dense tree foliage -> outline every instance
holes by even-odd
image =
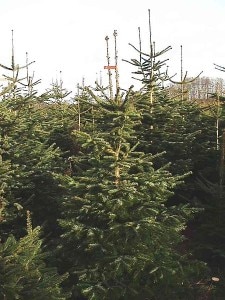
[[[77,95],[68,99],[69,93],[57,82],[41,95],[35,92],[31,85],[22,85],[16,74],[20,69],[12,65],[13,78],[8,77],[10,83],[0,92],[0,174],[1,178],[0,205],[0,294],[2,299],[113,299],[157,299],[197,300],[207,296],[221,297],[225,278],[223,267],[224,261],[224,200],[225,166],[224,103],[217,91],[211,95],[211,102],[192,102],[182,94],[174,94],[167,83],[170,79],[164,69],[165,60],[159,61],[171,47],[157,53],[154,45],[150,42],[150,52],[146,53],[133,47],[138,52],[139,60],[133,58],[130,63],[137,69],[133,72],[140,78],[142,86],[138,91],[131,87],[124,93],[118,87],[114,96],[107,94],[108,90],[96,84],[96,88],[82,87]],[[210,277],[216,277],[213,285]],[[32,215],[27,217],[28,210]],[[34,226],[32,230],[31,219]]]
[[[174,187],[179,181],[180,177],[174,177],[164,168],[155,170],[153,166],[154,156],[136,150],[137,146],[134,126],[140,122],[140,115],[134,110],[132,97],[120,102],[99,100],[97,104],[99,113],[96,117],[96,132],[90,134],[79,131],[73,132],[82,145],[82,151],[76,162],[78,172],[70,179],[71,199],[65,199],[64,219],[60,222],[65,231],[63,235],[61,250],[64,264],[68,266],[70,274],[70,288],[74,288],[74,296],[77,292],[74,286],[78,278],[78,286],[88,299],[139,299],[145,297],[149,297],[162,299],[169,295],[175,299],[185,298],[186,289],[190,289],[188,295],[191,300],[194,283],[202,266],[194,267],[193,262],[180,255],[176,248],[182,240],[181,231],[185,228],[185,223],[191,213],[191,209],[185,206],[175,206],[167,208],[165,204]],[[107,131],[104,129],[107,123]],[[185,271],[181,271],[182,267]]]
[[[29,299],[62,300],[68,298],[68,294],[62,293],[60,283],[65,280],[66,276],[58,276],[56,268],[50,268],[46,267],[45,260],[48,255],[42,251],[41,247],[42,243],[39,236],[40,234],[40,228],[32,229],[29,218],[28,220],[28,231],[26,235],[18,240],[12,235],[9,236],[5,242],[0,244],[0,298],[9,300],[18,299]]]

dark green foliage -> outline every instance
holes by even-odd
[[[134,94],[134,105],[142,115],[141,122],[136,128],[137,137],[140,143],[138,149],[147,153],[157,154],[162,152],[165,154],[158,157],[154,163],[156,167],[160,167],[166,164],[170,164],[169,170],[174,174],[183,174],[189,172],[193,174],[185,179],[185,185],[176,191],[177,198],[175,203],[184,202],[194,202],[200,191],[195,183],[200,174],[210,179],[214,178],[218,152],[216,151],[215,126],[215,122],[211,117],[204,113],[200,106],[195,103],[188,101],[181,95],[171,98],[169,94],[169,89],[165,87],[169,79],[168,75],[163,69],[166,59],[161,61],[161,57],[171,48],[169,47],[157,53],[151,44],[150,53],[146,54],[134,47],[140,57],[139,61],[133,59],[131,63],[139,70],[135,73],[142,78],[139,79],[144,83],[142,89],[138,92]]]
[[[224,201],[225,197],[224,187],[204,179],[198,183],[202,189],[203,193],[202,202],[204,210],[198,217],[196,221],[195,232],[194,237],[196,254],[204,260],[211,264],[209,265],[215,269],[220,267],[225,261],[225,242],[224,235],[225,221],[224,217],[225,211],[225,205]]]
[[[210,182],[202,177],[198,182],[201,190],[201,203],[203,210],[195,220],[192,226],[192,237],[190,245],[192,247],[195,257],[207,263],[211,269],[212,276],[219,278],[219,282],[214,283],[215,293],[215,299],[222,299],[224,295],[225,279],[224,265],[225,261],[225,237],[224,239],[225,221],[224,217],[225,211],[225,205],[224,201],[225,197],[225,186]]]
[[[181,232],[185,227],[185,222],[192,213],[191,209],[185,206],[180,206],[167,208],[165,203],[172,194],[172,190],[180,181],[180,177],[173,177],[164,167],[157,170],[153,168],[153,156],[136,150],[137,145],[132,145],[136,138],[134,128],[135,124],[140,121],[140,117],[133,107],[132,101],[128,99],[124,102],[99,102],[98,113],[96,117],[96,128],[99,132],[94,135],[78,131],[74,132],[75,138],[81,141],[83,153],[77,160],[77,164],[81,170],[72,178],[68,179],[68,186],[71,192],[71,197],[65,200],[64,218],[59,222],[65,231],[59,250],[61,254],[61,269],[69,269],[70,277],[66,287],[74,293],[72,299],[76,299],[79,290],[89,299],[142,299],[146,297],[153,299],[164,299],[168,297],[175,299],[192,299],[194,292],[194,284],[199,276],[198,272],[203,268],[199,263],[195,269],[191,261],[179,254],[177,248],[183,239]],[[185,295],[187,287],[190,293]],[[107,123],[107,130],[103,129]]]
[[[198,300],[211,294],[213,287],[210,276],[219,276],[221,289],[215,288],[215,297],[222,297],[224,272],[222,268],[224,261],[223,233],[224,166],[219,158],[220,138],[224,121],[223,104],[217,106],[211,115],[199,105],[186,101],[183,95],[171,98],[166,85],[168,79],[167,72],[163,70],[166,60],[159,60],[171,47],[156,53],[155,45],[150,40],[150,50],[143,54],[140,40],[140,51],[134,47],[141,59],[132,59],[130,63],[137,68],[135,75],[141,76],[142,88],[135,93],[131,87],[123,96],[118,89],[114,99],[107,96],[107,90],[96,84],[96,95],[91,88],[85,87],[72,99],[68,99],[69,94],[62,86],[62,82],[53,84],[51,89],[43,95],[32,94],[32,87],[21,89],[15,85],[17,78],[13,78],[12,83],[2,94],[0,124],[0,226],[1,241],[0,248],[0,299],[102,299],[111,300],[142,299],[163,300],[167,299],[188,300]],[[25,213],[30,209],[35,229],[26,231]],[[46,249],[52,250],[51,255],[42,254],[39,225],[43,226],[41,232]],[[205,263],[198,262],[196,258],[207,262],[213,272],[209,276]],[[189,232],[193,243],[183,237],[184,232]],[[69,277],[57,275],[55,265],[59,268],[60,274],[69,273]],[[206,178],[200,185],[198,179],[200,175]],[[216,119],[219,125],[217,138],[215,126]],[[68,293],[62,296],[60,285]],[[194,250],[191,254],[190,244]]]
[[[195,199],[201,195],[201,191],[196,183],[197,178],[201,175],[205,176],[209,179],[215,179],[215,171],[217,167],[218,152],[216,146],[214,135],[214,122],[211,117],[206,116],[196,104],[185,102],[181,104],[180,100],[168,98],[167,90],[164,90],[159,93],[156,93],[154,97],[154,103],[151,107],[149,100],[148,93],[141,94],[136,96],[136,105],[142,115],[142,123],[136,127],[138,138],[140,140],[139,149],[151,154],[164,153],[154,161],[154,166],[159,167],[169,163],[169,170],[174,174],[182,174],[190,172],[190,176],[185,179],[185,185],[183,185],[176,190],[176,197],[173,197],[174,201],[172,203],[188,202],[196,206]]]
[[[39,300],[41,299],[46,300],[61,300],[66,299],[69,295],[62,294],[60,286],[61,282],[65,280],[66,276],[59,276],[55,268],[47,268],[44,262],[47,256],[46,254],[42,253],[41,246],[42,242],[39,238],[40,230],[38,227],[33,230],[30,229],[27,235],[17,241],[13,236],[9,236],[5,242],[0,244],[0,299],[9,300],[19,299],[24,300],[30,299]]]
[[[18,94],[13,99],[9,98],[5,98],[0,104],[2,114],[0,131],[1,135],[1,147],[2,167],[7,164],[7,174],[5,194],[5,201],[8,216],[2,224],[2,237],[9,232],[14,233],[18,238],[24,234],[24,212],[28,210],[32,211],[32,217],[35,226],[39,225],[43,225],[45,235],[57,236],[59,229],[56,221],[60,214],[60,198],[65,191],[56,178],[55,174],[67,172],[69,165],[67,157],[75,153],[75,145],[69,136],[73,122],[74,108],[70,105],[62,103],[56,104],[47,102],[45,94],[39,97],[35,95],[22,96]],[[60,140],[63,132],[67,134],[62,142]],[[67,144],[63,142],[67,140]]]

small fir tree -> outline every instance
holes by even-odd
[[[60,285],[67,275],[59,276],[55,268],[50,268],[46,267],[45,260],[47,256],[47,253],[42,252],[41,246],[42,242],[39,237],[40,235],[40,228],[32,229],[29,215],[28,214],[27,223],[27,235],[17,240],[11,234],[5,241],[0,243],[0,299],[9,300],[19,299],[23,300],[32,299],[37,300],[41,299],[46,300],[63,300],[68,298],[68,293],[67,295],[61,292]]]

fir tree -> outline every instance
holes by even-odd
[[[38,108],[39,101],[34,95],[28,96],[15,95],[13,99],[9,98],[5,99],[0,103],[2,114],[0,134],[1,132],[1,139],[2,159],[3,163],[8,162],[11,177],[6,196],[8,209],[7,212],[15,216],[14,222],[11,217],[7,219],[8,224],[13,221],[8,227],[20,229],[25,228],[22,226],[15,226],[22,221],[17,213],[15,209],[14,202],[25,208],[22,212],[28,210],[32,210],[35,225],[42,224],[48,220],[46,226],[47,232],[53,225],[55,216],[58,210],[57,205],[56,196],[59,195],[61,190],[57,182],[54,178],[54,172],[58,172],[63,169],[62,164],[61,151],[53,144],[48,146],[48,142],[50,127],[50,123],[42,108]],[[21,233],[13,231],[19,237]]]
[[[40,233],[40,228],[32,229],[29,215],[28,214],[27,235],[18,240],[12,235],[9,236],[4,243],[0,243],[0,298],[6,300],[22,299],[27,300],[27,299],[60,300],[66,299],[68,295],[62,293],[60,286],[61,282],[66,279],[66,275],[59,276],[55,268],[50,268],[46,267],[45,260],[47,256],[47,253],[42,252],[41,246],[42,242],[39,237]]]
[[[215,122],[216,133],[214,137],[216,141],[216,146],[219,156],[215,165],[214,177],[209,180],[205,177],[199,178],[198,183],[202,192],[199,198],[199,202],[203,209],[202,213],[199,215],[194,224],[194,230],[193,234],[192,245],[195,256],[204,261],[209,265],[212,271],[213,275],[217,277],[219,281],[216,285],[215,292],[215,299],[222,299],[224,294],[225,278],[224,266],[225,258],[224,236],[225,228],[224,216],[225,208],[224,202],[225,196],[225,135],[224,124],[225,116],[224,103],[218,93],[213,96],[217,100],[210,103],[209,110]]]
[[[166,66],[167,59],[162,57],[172,48],[168,47],[160,51],[156,51],[156,44],[152,42],[151,29],[150,24],[150,44],[149,51],[143,51],[141,37],[139,28],[139,48],[132,46],[138,54],[139,59],[132,59],[128,62],[133,65],[137,70],[133,72],[142,85],[141,89],[134,94],[134,105],[141,114],[141,122],[135,128],[139,142],[138,149],[147,153],[157,154],[164,153],[153,161],[156,168],[169,164],[169,169],[172,174],[180,174],[189,173],[185,180],[185,184],[178,186],[174,197],[170,201],[170,203],[192,203],[192,205],[198,205],[196,199],[202,194],[196,181],[199,176],[202,175],[209,179],[215,178],[215,168],[217,157],[216,142],[213,135],[214,129],[214,122],[210,116],[206,114],[200,106],[185,99],[186,74],[179,84],[181,87],[181,93],[175,97],[170,98],[168,84],[171,80],[168,75],[168,70]]]
[[[193,267],[192,262],[181,255],[178,250],[178,246],[183,240],[181,232],[185,227],[185,223],[191,214],[191,209],[185,206],[167,208],[166,203],[174,188],[182,178],[172,176],[165,167],[155,170],[153,166],[154,156],[137,150],[138,143],[134,128],[140,121],[140,116],[134,108],[132,93],[124,99],[118,97],[112,100],[94,96],[95,104],[98,108],[98,113],[96,117],[96,131],[92,133],[87,133],[80,131],[75,131],[74,136],[81,141],[82,151],[76,159],[77,173],[67,179],[67,184],[71,192],[71,197],[66,199],[63,218],[60,223],[65,232],[62,236],[61,246],[59,248],[62,271],[69,270],[70,276],[65,286],[74,293],[71,299],[78,299],[79,291],[88,299],[141,299],[147,297],[154,299],[164,299],[168,297],[175,299],[191,299],[196,296],[193,292],[195,279],[199,276],[197,268]]]
[[[7,189],[5,189],[5,201],[8,216],[2,225],[2,238],[10,232],[14,234],[17,239],[25,234],[24,212],[29,209],[32,213],[33,222],[35,226],[42,225],[43,229],[44,235],[48,235],[48,241],[58,235],[59,227],[56,221],[60,214],[60,200],[65,191],[56,178],[54,174],[67,172],[69,165],[68,157],[76,152],[76,145],[71,138],[70,134],[75,122],[74,117],[77,113],[73,106],[57,98],[53,101],[53,95],[48,93],[39,95],[35,92],[27,91],[19,87],[14,91],[7,89],[0,104],[1,111],[0,130],[0,141],[2,166],[7,165],[7,171],[10,175],[7,180]]]

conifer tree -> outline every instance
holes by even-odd
[[[170,80],[166,66],[167,59],[162,58],[172,47],[168,47],[157,53],[155,44],[152,40],[150,27],[150,51],[142,51],[142,43],[139,28],[139,49],[131,45],[138,54],[139,59],[132,59],[127,62],[133,65],[137,70],[133,72],[142,85],[141,89],[135,93],[134,102],[134,106],[140,111],[142,118],[141,123],[135,128],[140,142],[139,149],[147,153],[157,154],[164,153],[154,161],[156,168],[169,163],[170,165],[169,170],[174,174],[182,174],[190,172],[193,174],[185,180],[186,184],[175,194],[179,196],[181,202],[188,197],[185,201],[194,201],[199,192],[196,183],[196,177],[201,174],[209,178],[214,177],[214,167],[216,160],[215,141],[213,137],[214,123],[212,119],[208,115],[204,114],[200,106],[195,103],[191,103],[184,98],[185,94],[183,90],[181,95],[171,99],[167,85]],[[181,85],[185,84],[186,76],[182,80]]]
[[[40,239],[40,228],[32,229],[30,218],[28,214],[27,223],[27,234],[18,240],[11,234],[5,241],[0,243],[0,299],[9,300],[19,299],[23,300],[32,299],[37,300],[41,299],[46,300],[62,300],[68,298],[68,293],[67,295],[61,292],[60,284],[66,277],[67,275],[59,276],[55,268],[50,268],[46,267],[45,260],[47,256],[47,253],[42,252],[41,246],[42,242]]]
[[[13,53],[11,69],[1,65],[5,69],[12,71],[12,77],[8,76],[8,86],[4,87],[0,93],[1,99],[0,105],[1,109],[0,128],[0,174],[1,178],[0,205],[0,298],[5,300],[24,299],[67,299],[69,295],[61,292],[61,284],[67,276],[59,276],[55,267],[49,267],[50,254],[42,251],[41,231],[39,227],[32,228],[29,215],[26,224],[24,214],[27,209],[31,209],[36,224],[44,224],[45,234],[49,235],[44,244],[50,245],[57,225],[56,221],[59,213],[59,204],[57,200],[62,191],[53,173],[63,170],[61,152],[53,143],[49,144],[49,134],[57,117],[48,118],[50,110],[46,101],[46,95],[37,96],[33,89],[33,83],[23,84],[19,77],[20,66],[15,66]]]
[[[46,115],[47,109],[44,113],[44,109],[37,106],[42,105],[34,95],[28,96],[23,96],[18,94],[12,98],[5,98],[0,104],[2,113],[0,134],[1,133],[2,162],[8,162],[11,175],[11,179],[9,187],[7,191],[8,213],[15,211],[14,203],[18,203],[20,206],[25,207],[23,211],[32,210],[35,225],[42,224],[48,220],[48,230],[53,224],[54,214],[57,214],[57,195],[59,195],[61,190],[57,182],[54,178],[54,173],[64,168],[60,150],[54,144],[48,145],[49,133],[53,126]],[[18,222],[20,222],[17,212],[15,215],[15,223],[8,226],[12,228]],[[10,217],[6,222],[11,222]]]
[[[60,223],[64,231],[59,249],[61,264],[61,271],[68,270],[70,274],[65,288],[72,291],[72,299],[79,299],[79,292],[88,299],[141,299],[145,298],[158,299],[172,298],[177,299],[191,299],[196,296],[195,292],[194,283],[202,267],[200,263],[197,268],[193,267],[192,262],[181,255],[177,249],[183,238],[181,232],[185,227],[185,222],[193,212],[187,206],[166,208],[166,203],[174,188],[182,178],[172,176],[164,167],[155,170],[153,166],[154,156],[137,150],[138,141],[134,129],[140,121],[140,114],[134,109],[132,92],[122,99],[118,96],[111,100],[95,96],[91,93],[93,97],[93,102],[98,109],[98,113],[96,117],[96,131],[91,133],[79,131],[74,131],[74,136],[81,142],[81,153],[76,159],[76,175],[67,179],[67,184],[71,192],[71,196],[66,198],[63,218]]]
[[[223,98],[219,94],[215,94],[214,97],[216,101],[211,100],[209,110],[215,122],[215,127],[214,138],[216,141],[216,147],[218,154],[217,160],[214,169],[214,177],[209,180],[205,177],[199,178],[198,183],[201,190],[201,194],[199,198],[199,203],[203,209],[202,212],[195,221],[192,243],[193,251],[196,257],[206,262],[210,267],[213,274],[217,277],[219,282],[217,282],[215,292],[215,299],[222,299],[224,294],[225,280],[224,264],[225,260],[225,250],[224,243],[225,223],[224,221],[225,205],[224,201],[225,197],[225,132],[224,128],[225,120],[225,108]]]
[[[34,226],[43,225],[43,229],[44,235],[48,235],[48,242],[54,237],[58,235],[59,226],[56,221],[60,214],[60,197],[65,192],[54,175],[60,172],[65,173],[69,166],[67,158],[76,151],[76,146],[70,138],[70,133],[74,124],[74,117],[77,113],[73,107],[63,99],[65,93],[60,90],[61,94],[57,96],[58,89],[54,90],[54,94],[49,92],[39,95],[33,90],[33,82],[29,82],[29,86],[23,83],[19,78],[20,74],[19,71],[11,78],[12,84],[3,89],[0,105],[1,110],[0,131],[0,143],[2,164],[7,166],[7,171],[10,175],[5,193],[5,201],[7,216],[1,227],[2,234],[7,236],[10,232],[14,234],[16,238],[24,236],[25,232],[24,214],[26,210],[31,210]]]

